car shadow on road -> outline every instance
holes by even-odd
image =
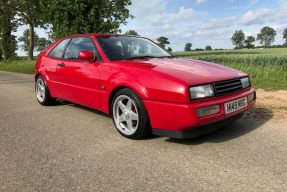
[[[270,110],[265,108],[255,107],[244,113],[243,117],[235,122],[227,126],[225,126],[209,134],[196,138],[183,140],[179,139],[168,138],[166,141],[174,143],[182,144],[187,145],[199,145],[206,142],[217,143],[225,142],[231,140],[241,137],[257,129],[258,129],[273,117],[273,112]]]
[[[218,143],[225,142],[230,140],[235,139],[251,132],[259,128],[263,125],[273,117],[273,111],[266,108],[254,107],[247,111],[242,118],[231,124],[223,127],[211,133],[202,136],[197,138],[189,139],[181,139],[167,138],[166,141],[169,142],[187,145],[199,145],[207,142]],[[56,105],[67,105],[88,111],[93,113],[97,115],[100,115],[105,117],[110,118],[110,116],[100,111],[83,106],[66,101],[62,100],[58,100]],[[160,136],[151,135],[151,136],[145,138],[142,140],[151,140],[160,138]]]

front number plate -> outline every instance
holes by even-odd
[[[248,105],[247,102],[247,97],[243,97],[245,98],[241,98],[230,102],[225,103],[224,106],[225,110],[225,114],[228,114],[241,109],[247,106]]]

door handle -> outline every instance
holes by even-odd
[[[62,67],[66,66],[65,65],[64,63],[57,63],[57,66]]]

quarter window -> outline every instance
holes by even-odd
[[[92,39],[88,37],[76,37],[72,39],[69,44],[64,55],[64,59],[78,59],[79,52],[85,50],[89,50],[93,52],[96,57],[97,53],[97,52],[94,44]]]
[[[51,57],[60,58],[62,58],[66,47],[70,40],[70,38],[66,39],[65,39],[62,41],[55,47],[53,49],[48,55]]]

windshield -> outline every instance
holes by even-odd
[[[147,39],[138,37],[124,36],[98,36],[97,39],[102,49],[105,53],[109,60],[125,60],[129,59],[146,58],[153,58],[172,57],[172,55],[168,53],[168,52],[161,48],[153,42]]]

